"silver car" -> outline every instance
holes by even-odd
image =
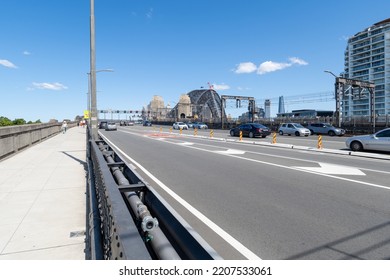
[[[106,131],[116,131],[117,129],[116,123],[112,122],[108,122],[106,127],[105,128]]]
[[[354,151],[372,150],[381,151],[390,151],[390,128],[386,128],[374,134],[368,135],[353,136],[346,139],[346,146]]]
[[[340,128],[337,128],[328,123],[312,123],[307,126],[307,127],[311,132],[311,134],[326,134],[330,136],[335,136],[335,135],[339,136],[343,136],[345,134],[345,130]]]
[[[311,134],[310,130],[302,126],[301,124],[297,123],[282,123],[278,130],[280,135],[285,135],[283,134],[299,136],[304,136],[306,137],[310,135]]]
[[[180,129],[184,130],[183,129],[187,130],[188,128],[187,124],[183,122],[175,122],[173,125],[173,129]]]

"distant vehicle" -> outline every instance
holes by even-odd
[[[143,126],[152,126],[152,123],[149,121],[144,121],[143,124]]]
[[[194,130],[195,128],[200,129],[208,129],[208,127],[205,123],[201,122],[194,122],[193,125]]]
[[[107,126],[107,121],[101,121],[99,124],[99,129],[105,129]]]
[[[241,131],[242,131],[242,135],[251,138],[258,136],[264,138],[269,135],[271,134],[271,130],[267,127],[261,124],[251,123],[245,123],[247,124],[242,124],[230,130],[230,135],[233,136],[239,136],[240,132]]]
[[[134,122],[132,121],[120,121],[120,126],[134,126]]]
[[[342,136],[345,134],[345,130],[340,128],[337,128],[332,125],[328,123],[312,123],[307,126],[307,128],[310,130],[311,134],[326,134],[330,136]]]
[[[353,136],[346,139],[346,146],[353,151],[373,150],[380,151],[385,151],[390,152],[390,128],[386,128],[374,134],[368,135]]]
[[[108,131],[116,131],[117,129],[116,123],[112,122],[108,122],[106,127],[105,130]]]
[[[310,130],[302,126],[301,124],[297,123],[282,123],[278,130],[280,135],[285,135],[283,134],[299,136],[304,136],[306,137],[310,135],[311,134]]]
[[[189,128],[193,128],[193,123],[191,122],[186,122],[186,123],[188,127]]]
[[[173,129],[183,129],[187,130],[188,128],[187,124],[183,122],[175,122],[173,125]]]

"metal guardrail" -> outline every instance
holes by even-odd
[[[103,140],[93,141],[87,139],[87,155],[89,172],[87,197],[88,201],[87,242],[86,251],[87,259],[114,259],[123,260],[127,259],[148,260],[156,259],[167,260],[192,259],[198,260],[215,259],[222,258],[197,234],[152,187],[145,182],[133,168],[126,164],[116,152]]]

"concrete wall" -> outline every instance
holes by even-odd
[[[0,160],[11,155],[36,143],[46,139],[50,137],[59,133],[61,129],[61,123],[55,123],[33,124],[29,125],[9,126],[4,127],[0,127]],[[74,123],[68,123],[68,128],[77,125]]]

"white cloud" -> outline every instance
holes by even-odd
[[[16,68],[18,67],[11,62],[7,60],[0,60],[0,65],[2,65],[8,68]]]
[[[226,90],[230,89],[230,86],[225,84],[219,84],[221,85],[215,84],[213,84],[213,89],[216,90]]]
[[[239,74],[244,73],[251,73],[256,71],[257,70],[257,66],[254,63],[250,62],[244,62],[239,64],[238,63],[237,69],[236,67],[235,73]]]
[[[60,83],[38,83],[34,82],[33,85],[34,88],[37,89],[58,90],[63,90],[68,88]]]
[[[284,69],[291,66],[293,64],[289,63],[280,63],[271,61],[268,61],[261,63],[258,69],[257,73],[261,75],[267,73]]]
[[[290,57],[292,58],[288,58],[289,62],[282,62],[266,61],[262,63],[261,63],[258,68],[253,62],[245,62],[238,64],[237,68],[233,71],[238,74],[245,73],[252,73],[257,71],[257,74],[262,75],[267,73],[285,69],[294,65],[308,65],[308,63],[302,59],[301,59],[297,57]]]
[[[237,87],[238,92],[239,91],[243,91],[250,90],[250,88],[248,87],[239,87],[241,86]]]
[[[295,57],[293,57],[289,58],[289,59],[292,64],[304,65],[308,65],[309,64],[305,61],[299,58]]]
[[[23,55],[29,55],[32,54],[28,51],[25,51],[24,50]]]
[[[147,11],[146,16],[149,20],[150,19],[153,17],[153,12],[154,12],[153,8],[150,8],[148,12]]]

